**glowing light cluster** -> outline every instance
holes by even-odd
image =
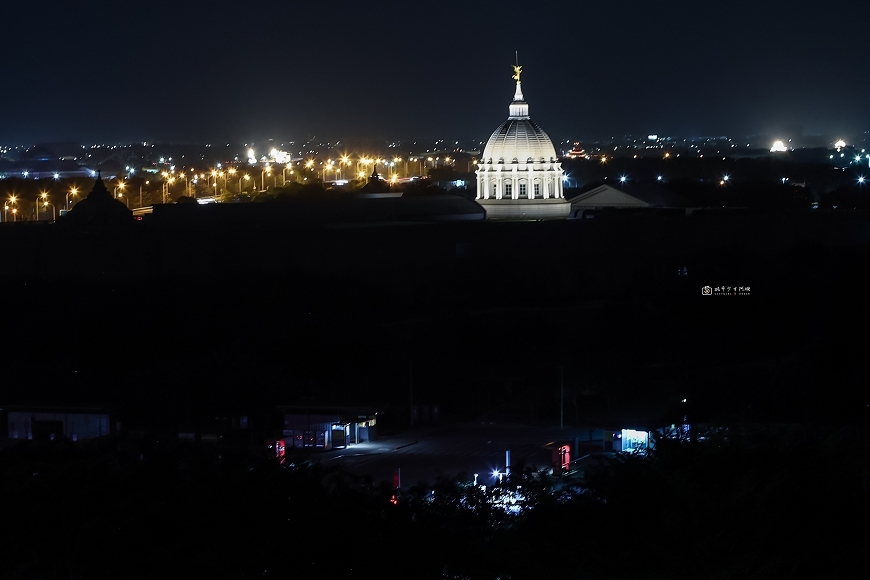
[[[788,149],[783,142],[783,141],[778,140],[776,141],[775,141],[770,149],[771,152],[784,152],[788,151]]]

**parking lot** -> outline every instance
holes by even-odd
[[[495,470],[504,474],[506,462],[506,450],[511,452],[511,466],[514,471],[527,467],[546,468],[552,465],[552,444],[560,441],[567,442],[573,438],[571,431],[548,428],[538,428],[490,422],[477,422],[469,424],[420,428],[397,436],[383,436],[374,441],[352,445],[345,449],[338,449],[312,454],[311,458],[327,466],[337,466],[350,474],[371,477],[374,482],[391,481],[400,469],[402,488],[424,481],[432,481],[439,476],[452,477],[464,472],[470,481],[477,472],[479,484],[496,482]]]

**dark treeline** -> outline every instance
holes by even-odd
[[[698,420],[789,421],[855,419],[868,412],[861,384],[867,375],[865,358],[852,333],[867,323],[868,311],[859,293],[846,291],[868,285],[867,270],[854,266],[867,260],[863,213],[809,213],[805,215],[676,217],[647,215],[567,222],[452,224],[340,229],[269,223],[210,226],[196,221],[146,225],[125,237],[91,239],[49,226],[2,228],[0,242],[9,249],[0,282],[5,302],[5,403],[96,404],[166,421],[175,414],[193,422],[220,409],[296,404],[314,399],[323,404],[406,404],[409,363],[415,366],[415,398],[422,403],[441,403],[445,414],[468,418],[497,407],[526,421],[552,424],[559,416],[559,369],[565,367],[566,421],[580,426],[613,417],[643,415],[650,423],[673,422],[670,406],[688,396]],[[703,285],[748,285],[750,297],[701,297]]]

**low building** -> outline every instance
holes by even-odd
[[[283,418],[282,438],[270,442],[276,456],[281,457],[290,449],[306,449],[327,450],[337,448],[345,448],[351,445],[373,440],[376,436],[378,415],[378,411],[371,408],[345,407],[296,407],[280,407]]]
[[[610,185],[605,184],[593,188],[570,199],[570,217],[577,218],[592,217],[597,210],[610,209],[646,209],[687,208],[687,203],[682,197],[656,185],[640,184],[623,185],[618,188]]]
[[[60,407],[42,406],[22,406],[0,406],[0,437],[9,441],[26,440],[48,441],[63,438],[75,441],[91,439],[111,434],[111,424],[109,412],[105,409],[93,408]]]

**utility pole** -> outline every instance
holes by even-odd
[[[561,373],[560,396],[560,431],[564,426],[564,364],[561,367]]]
[[[409,363],[409,395],[410,417],[411,425],[414,426],[414,417],[415,413],[414,409],[413,392],[413,362],[412,359]]]

